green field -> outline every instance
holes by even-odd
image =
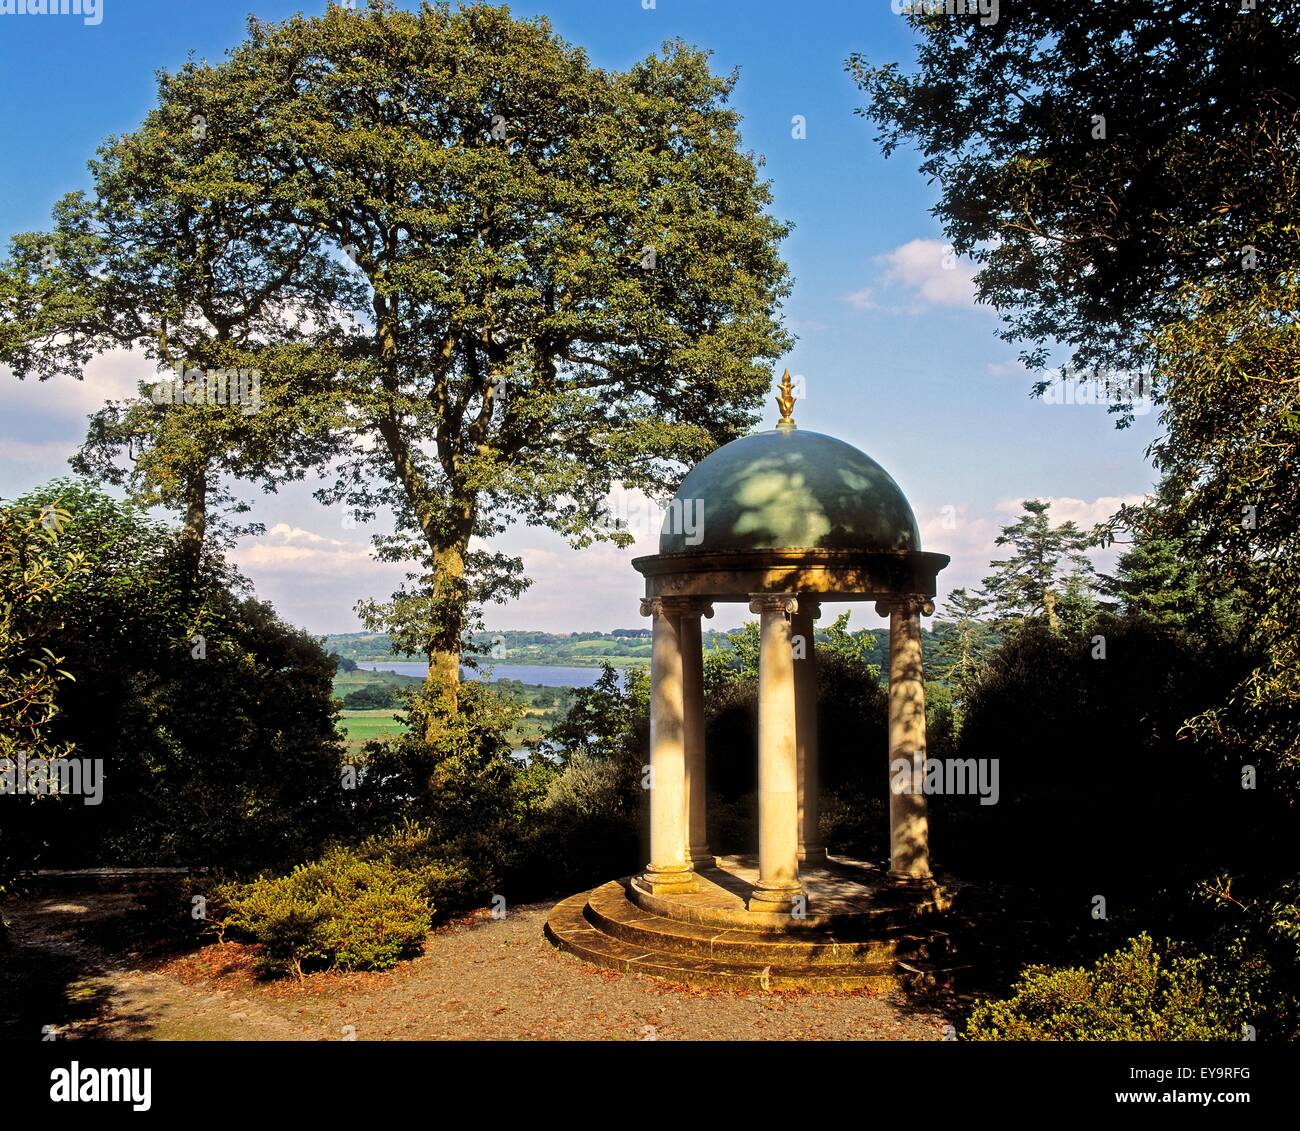
[[[395,718],[396,712],[390,708],[373,710],[344,710],[341,714],[339,727],[345,738],[349,753],[359,753],[365,742],[391,734],[395,734],[404,729],[404,724]]]
[[[520,703],[525,708],[512,739],[517,743],[536,739],[568,709],[572,694],[571,689],[525,684],[512,680],[506,680],[494,685],[498,692]],[[359,754],[366,742],[391,734],[399,733],[405,725],[394,717],[400,714],[398,708],[391,706],[371,709],[343,708],[338,727],[345,738],[349,754]],[[363,687],[403,687],[422,683],[418,677],[358,670],[353,672],[339,672],[334,679],[334,695],[341,699],[351,692]]]
[[[335,694],[341,698],[348,692],[366,686],[388,685],[401,686],[415,685],[424,682],[418,677],[385,672],[373,672],[359,669],[351,672],[339,671],[335,676],[333,682]]]

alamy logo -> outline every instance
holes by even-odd
[[[627,535],[629,540],[639,540],[659,533],[682,536],[686,546],[696,546],[702,543],[704,535],[704,500],[700,498],[686,498],[674,497],[662,510],[650,499],[639,492],[619,489],[611,492],[598,519],[598,523],[607,533]]]
[[[999,776],[999,760],[995,758],[942,759],[930,758],[917,751],[910,758],[900,757],[891,761],[891,789],[894,794],[941,795],[979,795],[981,805],[995,805],[1000,797]]]
[[[178,364],[171,379],[160,381],[153,386],[151,398],[154,405],[240,405],[241,415],[253,415],[261,410],[260,390],[261,374],[258,369],[211,369],[206,371],[196,368],[185,369]]]
[[[897,15],[953,16],[966,15],[979,15],[981,26],[991,26],[997,24],[999,17],[999,0],[891,0],[891,10]]]
[[[103,21],[102,0],[0,0],[0,15],[52,15],[78,15],[83,17],[83,24],[90,26],[97,26]]]
[[[30,759],[20,753],[16,758],[0,757],[0,795],[37,795],[82,796],[84,805],[99,805],[103,797],[103,759],[74,758]]]
[[[1154,392],[1151,375],[1142,372],[1118,374],[1108,374],[1096,369],[1089,373],[1082,370],[1071,370],[1067,367],[1061,371],[1060,379],[1043,387],[1042,398],[1044,403],[1056,405],[1104,405],[1131,404],[1134,416],[1148,415],[1154,407]]]
[[[51,1071],[50,1098],[52,1102],[130,1102],[134,1111],[148,1111],[151,1106],[151,1068],[104,1068],[82,1067],[74,1059],[68,1068],[56,1068]]]

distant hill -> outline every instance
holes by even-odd
[[[651,634],[648,628],[617,629],[612,632],[582,632],[565,635],[538,631],[511,630],[475,634],[476,654],[502,663],[531,665],[596,666],[608,663],[618,668],[648,667],[651,653]],[[324,637],[324,649],[354,662],[375,662],[394,659],[390,638],[386,634],[362,633],[329,634]]]

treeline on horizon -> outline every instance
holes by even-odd
[[[489,669],[493,663],[524,665],[648,667],[651,656],[651,633],[648,628],[556,633],[534,630],[486,631],[469,636],[464,656]],[[921,634],[927,681],[951,687],[954,668],[960,661],[960,639],[964,630],[961,621],[941,615],[922,625]],[[327,635],[321,638],[323,649],[349,663],[419,662],[419,657],[396,654],[392,638],[386,634],[359,632]],[[867,661],[878,668],[880,681],[887,683],[889,629],[877,627],[852,630]],[[747,630],[743,627],[730,630],[703,629],[702,644],[705,652],[727,647],[733,638]],[[999,635],[995,623],[978,622],[983,640],[995,643]],[[819,625],[815,640],[824,643],[829,628]]]

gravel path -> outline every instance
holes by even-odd
[[[130,896],[81,893],[33,900],[10,910],[17,961],[0,964],[0,981],[28,977],[47,992],[25,993],[16,1009],[12,992],[0,994],[0,1036],[36,1036],[47,1024],[60,1040],[84,1036],[154,1039],[294,1039],[679,1040],[802,1039],[935,1040],[944,1036],[944,1003],[862,991],[835,994],[740,992],[675,986],[640,975],[624,975],[593,967],[554,949],[541,934],[550,904],[519,905],[502,921],[481,913],[431,932],[423,955],[381,974],[313,974],[303,980],[261,981],[253,975],[251,949],[237,944],[211,945],[177,959],[155,962],[138,953],[115,953],[102,941],[136,909]]]

